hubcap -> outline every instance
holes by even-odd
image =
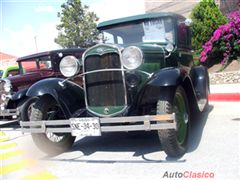
[[[49,140],[53,142],[57,142],[56,143],[61,141],[64,137],[63,135],[58,134],[50,132],[47,132],[46,135]],[[58,111],[58,109],[50,111],[49,111],[47,115],[49,117],[46,119],[50,120],[52,120],[56,119]]]
[[[179,93],[177,93],[174,99],[174,112],[176,113],[177,129],[177,140],[179,144],[183,144],[185,142],[187,135],[187,125],[189,120],[189,116],[187,112],[186,105],[183,96]]]

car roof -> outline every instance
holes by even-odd
[[[17,60],[17,62],[22,61],[28,60],[41,57],[46,56],[53,54],[60,53],[64,53],[79,52],[83,52],[87,49],[81,48],[68,48],[64,49],[61,49],[48,51],[42,52],[37,53],[21,57],[20,56]]]
[[[169,17],[185,19],[185,17],[181,15],[175,13],[167,12],[160,12],[156,13],[149,13],[143,14],[132,16],[116,19],[111,20],[102,22],[98,24],[98,29],[103,29],[108,26],[119,24],[126,23],[133,21],[148,19],[162,17]]]

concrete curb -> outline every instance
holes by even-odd
[[[211,93],[209,95],[209,101],[223,101],[236,102],[240,102],[240,83],[236,83],[238,84],[224,84],[214,85],[210,85],[210,91]]]
[[[240,103],[240,93],[215,93],[213,94],[209,94],[209,101],[226,101],[233,102],[237,102],[239,101]]]

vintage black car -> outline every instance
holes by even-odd
[[[181,156],[186,152],[190,125],[194,113],[203,111],[207,106],[208,102],[209,82],[207,70],[201,66],[194,66],[191,45],[191,35],[189,27],[189,21],[182,16],[172,13],[150,13],[108,21],[99,24],[98,28],[102,35],[102,42],[86,50],[82,59],[82,68],[83,86],[58,78],[42,80],[35,84],[28,90],[27,95],[32,97],[37,96],[39,98],[32,110],[30,122],[21,122],[22,132],[31,132],[34,141],[38,147],[47,153],[61,153],[73,145],[76,136],[100,136],[104,132],[157,131],[164,151],[168,156],[177,157]],[[61,60],[60,67],[61,72],[69,78],[76,77],[81,66],[75,57],[67,56]]]
[[[18,58],[17,60],[18,66],[18,74],[1,79],[0,80],[0,118],[3,119],[19,118],[23,120],[28,120],[28,112],[31,108],[31,104],[35,102],[36,97],[27,97],[26,94],[29,87],[33,84],[40,80],[52,77],[65,77],[61,73],[59,69],[59,64],[61,59],[66,56],[73,55],[80,60],[85,49],[76,48],[68,49],[63,49],[41,52],[26,56]],[[80,78],[77,79],[80,81]]]

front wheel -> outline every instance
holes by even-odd
[[[32,111],[32,108],[38,98],[36,97],[32,97],[34,98],[29,98],[25,100],[25,99],[19,103],[20,114],[19,117],[20,119],[18,120],[23,121],[29,121],[30,116]]]
[[[32,138],[34,142],[37,146],[40,149],[44,152],[50,155],[54,155],[59,154],[69,149],[73,144],[75,140],[75,136],[74,138],[70,133],[40,133],[32,133]],[[31,116],[30,117],[30,121],[37,121],[48,120],[61,119],[61,117],[63,117],[62,113],[57,103],[53,98],[45,96],[43,96],[38,99],[32,108]]]
[[[168,156],[173,157],[179,157],[183,155],[186,152],[187,148],[187,144],[189,129],[190,118],[189,113],[189,109],[187,97],[185,92],[181,85],[176,90],[174,97],[172,101],[168,100],[159,100],[157,104],[157,114],[170,114],[175,113],[176,123],[177,125],[177,129],[170,129],[158,130],[159,139],[160,139],[163,149]]]

